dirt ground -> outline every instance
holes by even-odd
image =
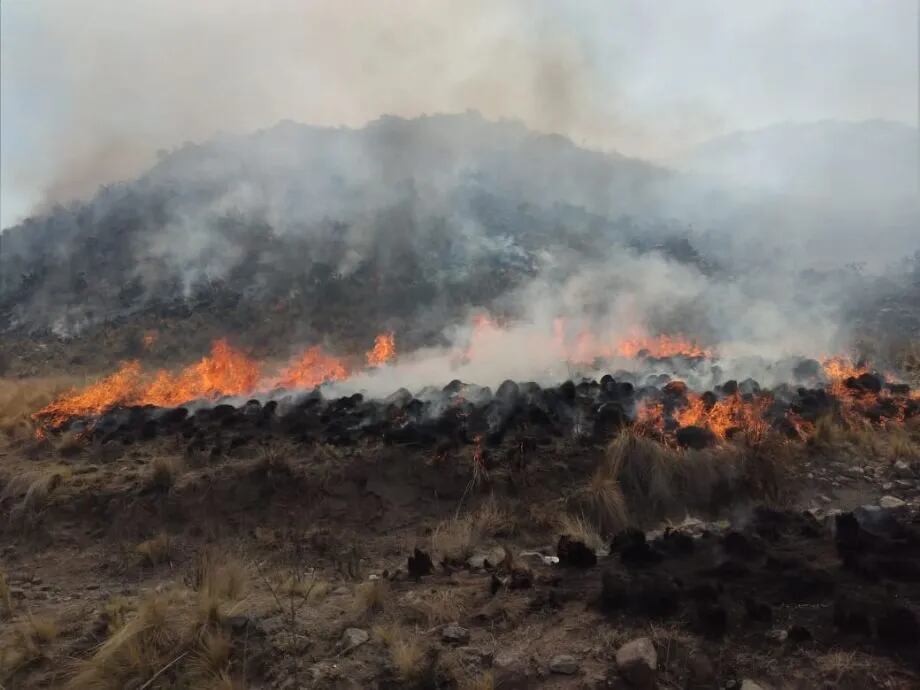
[[[916,462],[894,461],[882,446],[799,447],[790,463],[763,481],[764,468],[746,468],[727,501],[691,467],[681,475],[644,476],[629,464],[616,475],[607,472],[614,454],[643,452],[640,446],[605,447],[563,440],[527,450],[526,462],[508,461],[527,446],[512,437],[487,466],[475,461],[469,447],[442,453],[390,445],[336,446],[294,443],[270,436],[221,454],[190,455],[182,438],[161,437],[143,443],[99,445],[68,436],[37,441],[12,429],[0,449],[0,567],[6,579],[0,592],[2,688],[598,688],[613,687],[718,688],[919,687],[916,615],[920,607],[920,477]],[[651,676],[631,674],[616,652],[636,638],[648,638],[656,657]],[[669,462],[704,462],[689,456]]]

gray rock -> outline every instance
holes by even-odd
[[[903,507],[906,505],[905,501],[893,496],[885,495],[879,501],[879,506],[884,509],[898,509]]]
[[[343,633],[340,644],[346,649],[353,649],[369,641],[369,633],[363,629],[355,628],[348,628]]]
[[[474,569],[480,569],[484,567],[487,560],[490,565],[495,566],[502,562],[505,558],[505,550],[501,547],[496,547],[486,551],[476,553],[467,560],[467,564]]]
[[[910,464],[903,460],[899,460],[894,463],[893,470],[896,477],[904,479],[909,478],[913,476],[913,472]]]
[[[496,655],[493,660],[493,667],[500,669],[506,669],[515,666],[518,662],[518,656],[505,652]]]
[[[767,689],[763,686],[750,679],[743,679],[741,686],[741,690],[765,690]]]
[[[441,636],[443,641],[452,644],[462,645],[468,643],[470,636],[470,631],[456,623],[452,623],[445,626],[442,630]]]
[[[645,636],[630,641],[619,648],[616,653],[616,663],[619,671],[625,680],[635,687],[644,688],[654,688],[657,665],[657,653],[651,640]]]
[[[580,665],[577,659],[570,655],[563,654],[555,656],[551,660],[549,666],[550,671],[557,674],[574,675],[579,671]]]

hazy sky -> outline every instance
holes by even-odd
[[[477,109],[489,117],[515,117],[538,129],[563,132],[580,144],[651,158],[666,157],[714,135],[791,120],[886,118],[917,124],[918,0],[701,0],[457,1],[425,0],[265,0],[3,0],[0,22],[0,227],[7,227],[41,204],[90,195],[98,185],[137,173],[150,163],[156,150],[208,137],[216,131],[243,131],[269,126],[284,118],[319,124],[357,126],[384,113],[407,115]]]

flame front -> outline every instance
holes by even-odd
[[[313,346],[304,351],[299,357],[294,359],[280,375],[276,383],[277,386],[293,388],[313,388],[327,382],[342,380],[348,377],[348,371],[342,360],[327,354],[318,346]]]
[[[621,340],[617,345],[616,350],[619,355],[630,358],[635,358],[643,354],[651,357],[662,358],[680,356],[695,358],[700,357],[712,357],[712,350],[700,347],[696,343],[682,335],[673,335],[662,334],[654,337],[644,336]]]

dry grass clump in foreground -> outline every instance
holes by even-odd
[[[794,444],[772,433],[753,439],[741,436],[702,450],[688,450],[674,449],[633,430],[625,430],[608,446],[606,462],[610,468],[617,468],[617,486],[625,497],[621,514],[615,493],[610,487],[609,508],[611,519],[620,517],[629,506],[633,512],[649,517],[680,516],[691,510],[710,512],[723,508],[732,498],[742,495],[758,500],[780,500],[789,481],[794,474],[796,452]],[[607,475],[595,481],[600,484],[611,476],[609,469]]]
[[[173,487],[184,468],[184,464],[180,458],[176,457],[158,456],[152,461],[152,471],[148,483],[148,488],[160,491],[167,491]]]
[[[0,677],[7,678],[42,657],[46,648],[59,636],[59,629],[53,621],[47,618],[29,615],[12,628],[11,638],[6,638],[0,648]]]
[[[874,459],[892,462],[900,460],[909,462],[920,459],[920,428],[914,420],[903,426],[891,426],[887,428],[875,428],[868,425],[858,427],[845,425],[831,415],[826,415],[816,420],[813,444],[826,452],[843,453],[849,452],[861,459]]]
[[[71,474],[70,469],[62,466],[50,466],[42,469],[21,474],[9,480],[0,496],[0,508],[7,509],[10,523],[19,527],[32,527],[38,522],[49,501],[51,494],[57,490]]]
[[[400,681],[410,685],[421,684],[422,680],[432,672],[432,666],[428,657],[426,648],[418,637],[406,629],[394,624],[375,626],[372,632],[375,639],[384,643],[389,651],[391,664],[395,674]]]
[[[353,611],[359,617],[377,613],[383,610],[389,601],[391,594],[389,583],[381,578],[361,583],[354,588]]]
[[[246,570],[238,561],[210,554],[201,559],[191,578],[194,590],[179,588],[151,594],[141,602],[135,611],[126,611],[119,607],[112,619],[111,634],[95,651],[92,656],[78,663],[68,686],[73,690],[114,690],[129,687],[174,687],[235,688],[231,640],[221,621],[243,599],[246,583]]]
[[[164,532],[160,532],[153,538],[143,541],[135,547],[136,552],[150,565],[155,566],[170,560],[172,549],[172,544],[168,535]]]
[[[513,514],[498,502],[494,497],[490,497],[476,509],[464,515],[456,515],[437,524],[432,532],[430,539],[430,549],[448,562],[463,563],[472,556],[476,547],[486,538],[509,536],[515,532],[516,526]]]
[[[31,415],[51,402],[61,393],[71,387],[75,380],[64,378],[0,379],[0,438],[8,442],[24,441],[34,438],[35,428]]]
[[[560,534],[581,542],[596,552],[602,550],[605,546],[605,542],[601,533],[592,523],[583,516],[576,516],[566,513],[562,513],[558,519],[558,523],[557,530]]]
[[[11,592],[4,572],[0,570],[0,620],[6,619],[12,615],[12,609],[13,611]]]

